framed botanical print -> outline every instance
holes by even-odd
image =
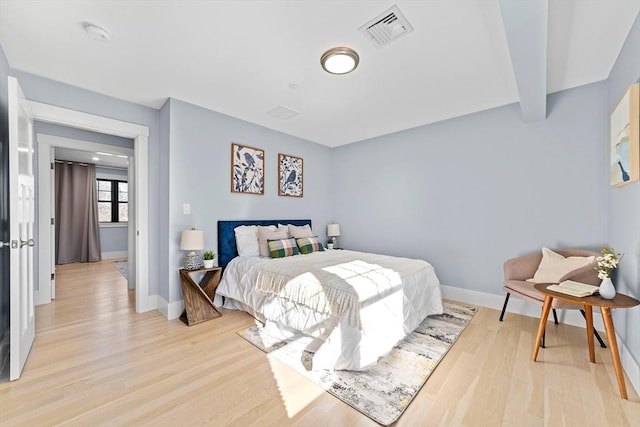
[[[640,178],[640,84],[632,84],[611,113],[610,122],[611,126],[610,145],[610,184],[616,188],[633,182],[637,182]]]
[[[265,157],[264,150],[235,143],[232,143],[231,158],[231,192],[264,195],[264,159]]]
[[[279,153],[278,160],[279,194],[280,196],[303,197],[303,159],[301,158],[285,154]]]

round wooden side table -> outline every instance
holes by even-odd
[[[626,308],[630,308],[640,304],[640,301],[632,297],[619,293],[612,299],[604,299],[598,295],[594,295],[585,297],[576,297],[561,293],[552,291],[546,288],[552,284],[537,284],[533,287],[545,296],[545,298],[532,356],[532,359],[535,363],[537,357],[550,309],[554,298],[571,303],[584,306],[590,362],[595,364],[595,359],[593,325],[593,307],[599,307],[601,311],[618,384],[622,399],[628,399],[627,394],[622,367],[620,360],[618,347],[610,309]]]

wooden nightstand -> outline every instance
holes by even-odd
[[[189,326],[222,316],[222,313],[217,310],[213,302],[215,291],[220,281],[222,270],[220,267],[214,267],[195,270],[191,270],[181,269],[179,270],[184,301],[185,305],[185,310],[179,318]],[[201,274],[202,278],[196,283],[194,275]]]

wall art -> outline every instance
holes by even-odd
[[[265,155],[263,150],[249,146],[232,143],[231,158],[231,192],[264,195],[264,161]]]
[[[640,84],[632,84],[611,113],[610,144],[611,161],[610,166],[610,185],[617,187],[636,182],[640,179]]]
[[[278,158],[279,195],[282,196],[303,197],[303,159],[301,158],[285,154],[279,153]]]

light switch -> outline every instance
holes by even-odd
[[[188,215],[192,214],[191,213],[191,209],[190,204],[186,203],[184,204],[183,205],[183,214]]]

